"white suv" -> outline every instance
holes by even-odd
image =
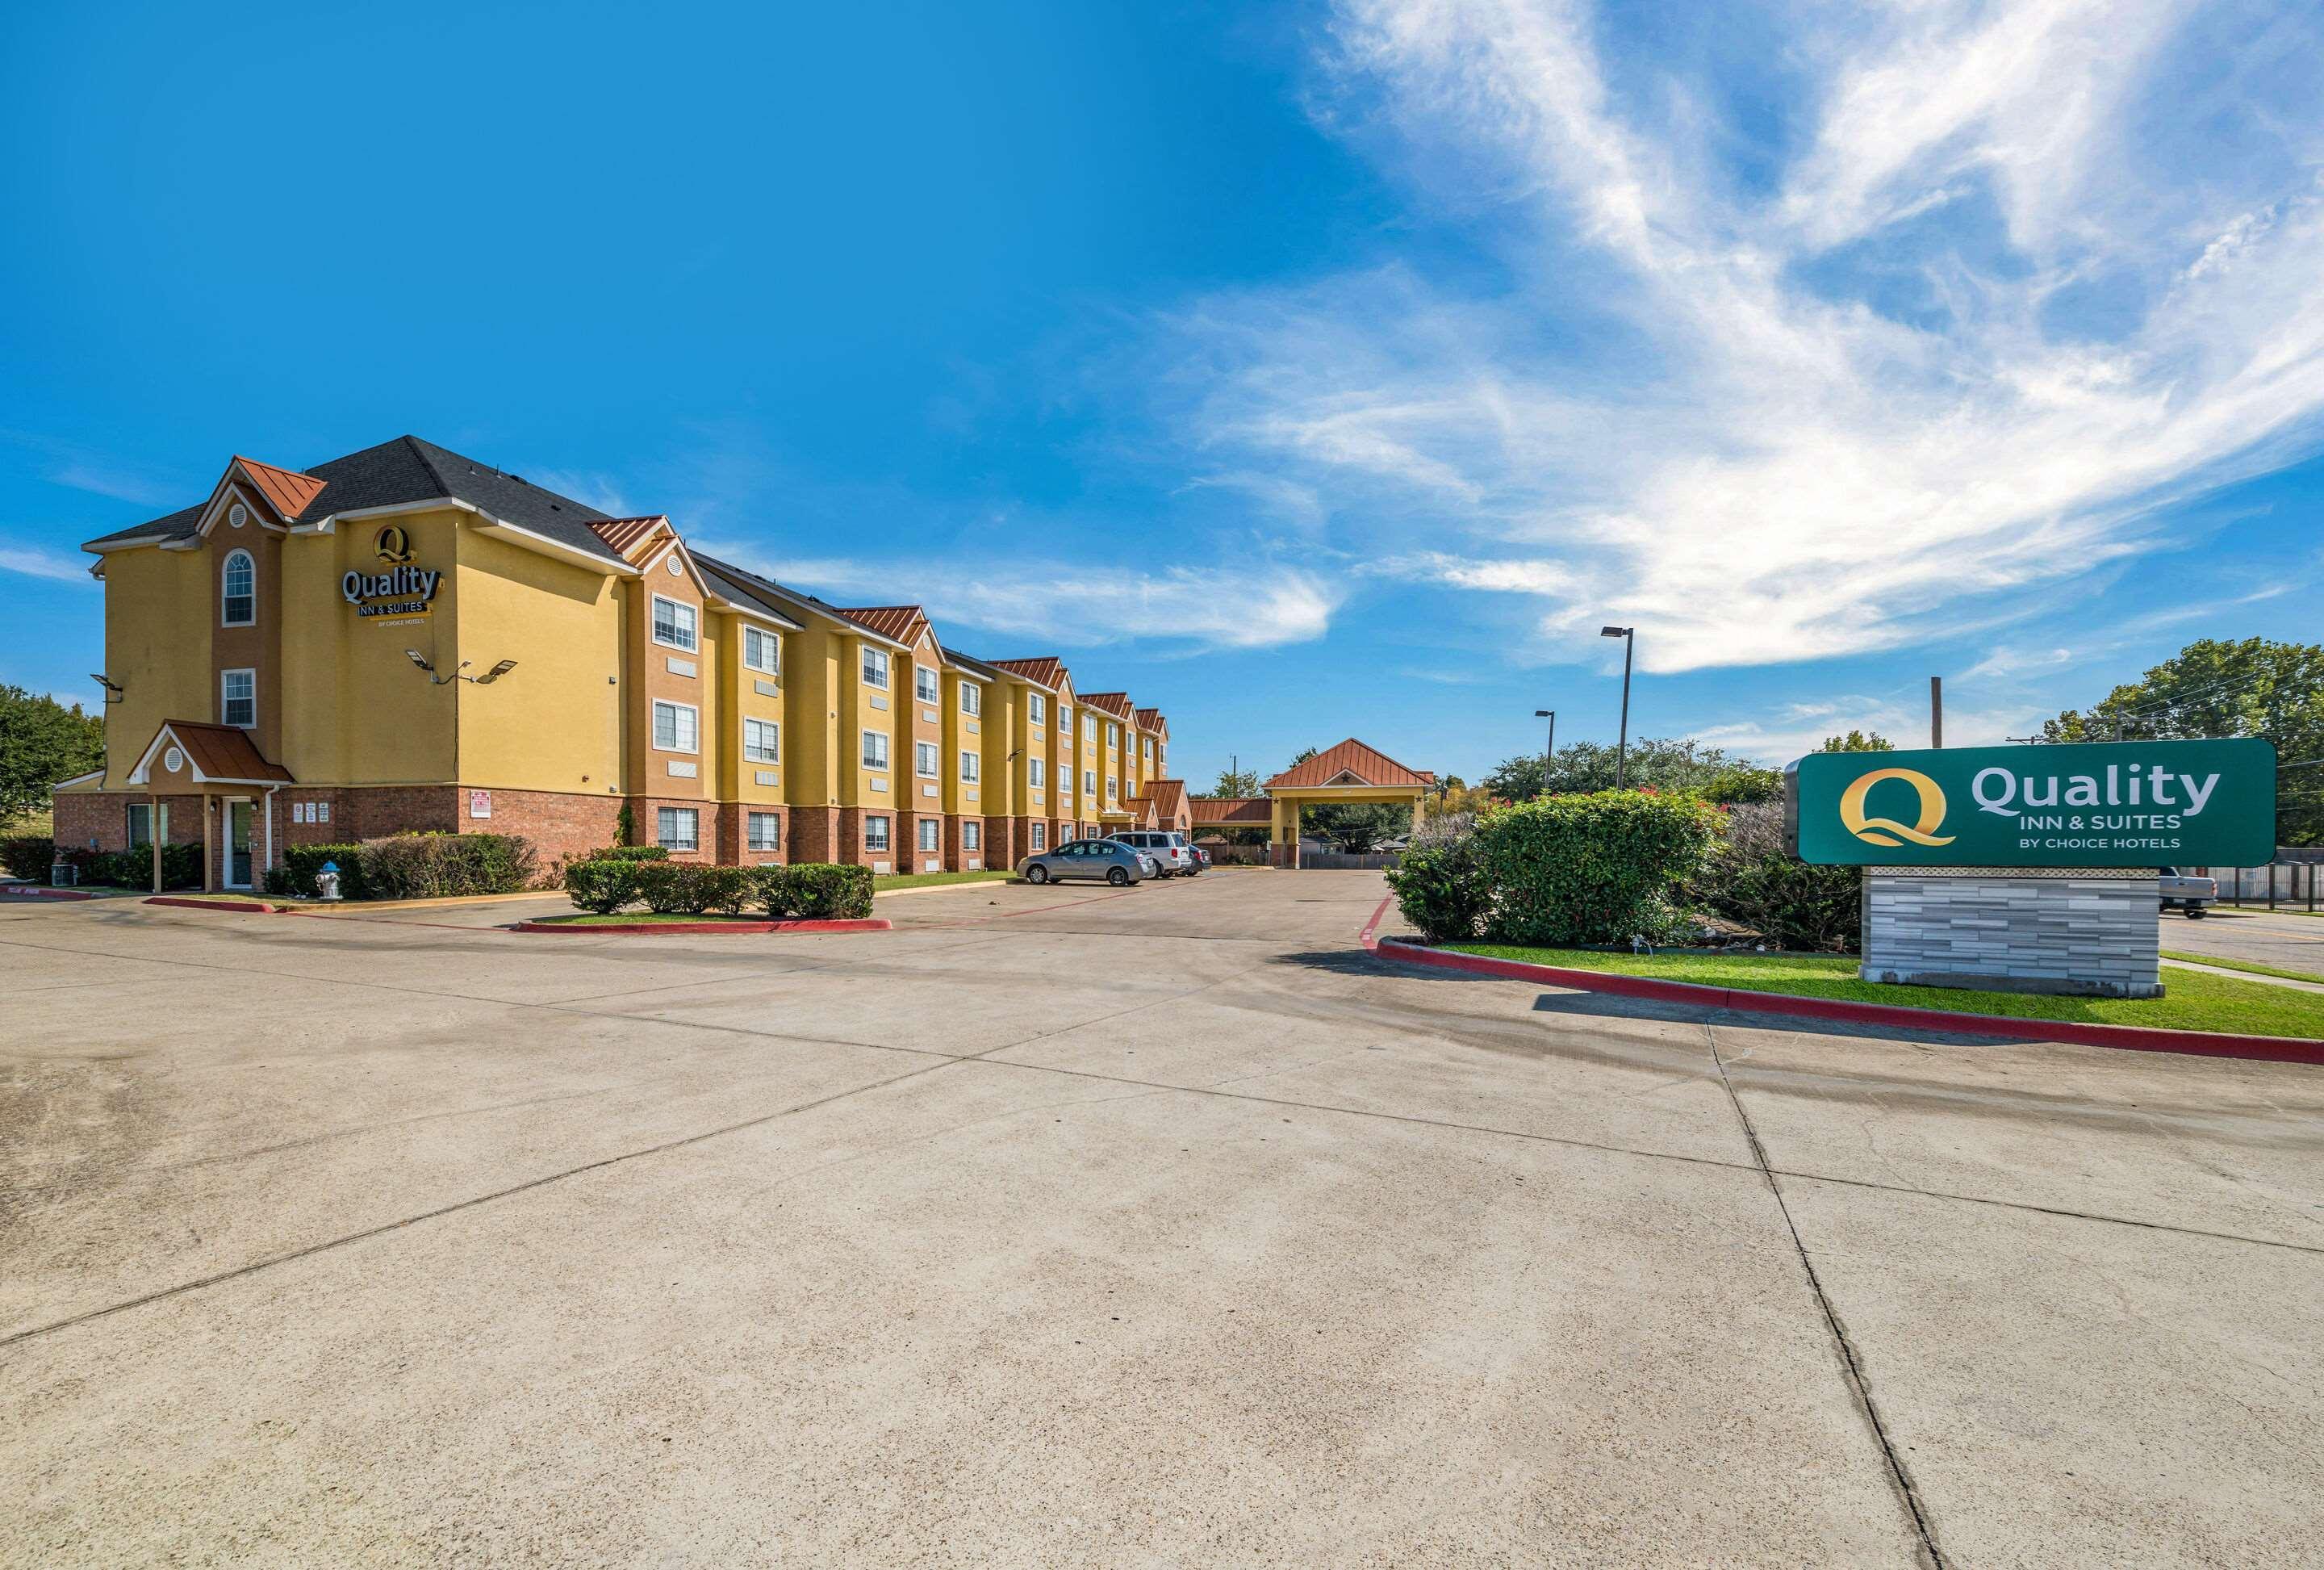
[[[1185,836],[1175,831],[1121,831],[1110,836],[1113,840],[1130,845],[1152,857],[1161,869],[1161,876],[1196,875],[1201,871],[1200,864]]]

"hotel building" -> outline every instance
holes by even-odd
[[[999,868],[1069,838],[1130,827],[1191,827],[1184,784],[1167,777],[1167,722],[1116,691],[1082,698],[1059,659],[980,659],[946,644],[918,605],[840,607],[692,550],[665,516],[617,518],[418,439],[404,437],[300,471],[235,457],[201,503],[88,543],[106,590],[106,769],[57,788],[57,842],[116,851],[161,836],[208,845],[210,887],[254,887],[288,844],[343,842],[410,831],[516,833],[532,840],[546,862],[622,840],[665,845],[674,858],[734,863],[841,861],[896,872]]]

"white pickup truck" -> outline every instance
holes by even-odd
[[[2190,920],[2203,918],[2209,906],[2218,899],[2217,880],[2207,876],[2183,875],[2174,867],[2159,867],[2159,887],[2162,910],[2180,909]]]

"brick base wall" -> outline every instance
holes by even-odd
[[[1867,872],[1864,887],[1865,917],[1861,975],[1866,981],[2068,994],[2137,997],[2160,995],[2157,881],[2153,872],[2127,876],[2093,869],[2056,876],[2029,875],[2025,870],[1966,869]]]
[[[833,807],[786,808],[788,815],[788,861],[795,863],[829,863],[838,859],[835,854],[839,836],[839,809]]]

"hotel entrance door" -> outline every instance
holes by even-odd
[[[242,889],[252,888],[252,836],[255,804],[246,799],[235,799],[226,802],[227,836],[226,882],[228,887]]]

